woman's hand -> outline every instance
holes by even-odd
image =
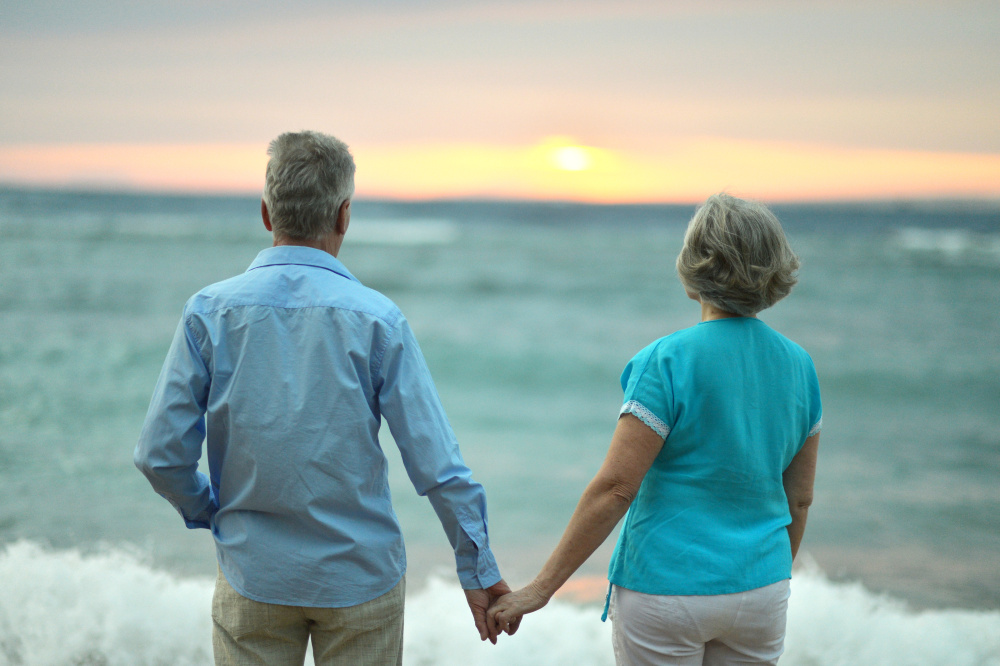
[[[473,616],[475,625],[482,641],[489,639],[495,646],[497,639],[498,633],[495,629],[490,632],[487,622],[487,612],[490,606],[499,598],[511,592],[510,588],[502,578],[500,581],[489,588],[464,590],[468,604]]]
[[[511,636],[515,633],[524,614],[533,612],[545,606],[551,598],[539,590],[535,583],[531,583],[523,588],[501,597],[492,605],[487,613],[487,621],[491,631],[498,633],[503,630]]]

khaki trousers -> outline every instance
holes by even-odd
[[[317,608],[277,605],[254,601],[239,595],[219,572],[212,604],[213,632],[213,645],[216,666],[303,666],[310,637],[312,642],[315,665],[320,666],[400,666],[402,662],[403,614],[405,591],[405,578],[391,590],[378,598],[356,606],[343,608]]]

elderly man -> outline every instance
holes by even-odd
[[[482,640],[489,637],[484,614],[494,598],[509,591],[498,570],[488,542],[485,493],[463,461],[423,357],[406,319],[387,297],[362,285],[336,258],[349,226],[355,166],[346,145],[331,136],[305,132],[283,134],[271,143],[261,210],[264,227],[273,234],[273,247],[261,251],[245,273],[203,289],[188,301],[161,372],[135,453],[135,462],[157,491],[177,509],[189,528],[210,528],[215,540],[219,570],[212,610],[216,664],[302,664],[311,637],[316,664],[401,664],[406,555],[400,529],[391,505],[386,461],[377,439],[382,418],[387,421],[415,490],[430,500],[454,549],[458,574]],[[209,476],[197,471],[203,440],[206,445]]]

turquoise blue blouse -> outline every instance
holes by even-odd
[[[809,436],[820,430],[822,411],[818,381],[812,360],[803,349],[758,319],[739,317],[704,322],[661,339],[642,350],[628,363],[620,379],[625,394],[621,413],[632,413],[665,439],[664,446],[647,473],[625,519],[608,571],[611,583],[642,593],[668,595],[706,595],[736,593],[771,584],[791,576],[792,555],[786,527],[791,520],[781,475]]]

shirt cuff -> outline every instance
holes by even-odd
[[[211,521],[218,509],[217,501],[211,487],[207,487],[207,504],[202,508],[195,511],[186,510],[177,499],[161,494],[177,511],[184,521],[185,525],[188,529],[211,529]]]
[[[459,580],[462,588],[467,590],[488,588],[500,581],[502,577],[490,548],[487,546],[479,550],[474,563],[471,557],[456,556],[457,567]]]
[[[630,400],[623,405],[618,417],[629,412],[638,418],[658,435],[664,439],[666,439],[670,432],[670,427],[668,426],[651,411],[639,402],[634,400]]]

